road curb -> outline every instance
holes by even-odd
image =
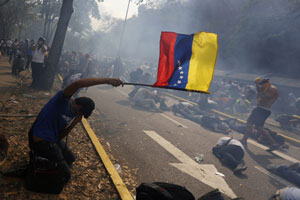
[[[133,200],[133,198],[130,193],[126,186],[122,180],[119,174],[112,163],[112,162],[101,144],[96,135],[85,118],[84,119],[83,117],[81,122],[97,152],[105,167],[105,168],[109,174],[110,177],[122,200]],[[61,82],[63,81],[62,77],[58,73],[58,77]]]
[[[115,168],[97,137],[94,132],[90,126],[88,122],[84,117],[82,120],[82,123],[89,136],[105,167],[109,174],[109,175],[113,182],[122,200],[133,200],[132,196],[131,195],[126,186],[119,175],[119,174]]]

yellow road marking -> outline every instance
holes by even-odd
[[[126,186],[122,180],[119,174],[115,168],[97,137],[94,132],[85,118],[83,118],[82,121],[82,123],[88,134],[95,148],[99,155],[115,186],[122,200],[133,200],[133,198],[128,190]]]
[[[61,82],[63,81],[63,79],[61,75],[59,74],[57,74],[58,77]]]

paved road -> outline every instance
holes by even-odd
[[[216,157],[212,155],[211,150],[219,138],[224,135],[212,132],[203,128],[198,124],[175,115],[171,112],[157,113],[149,112],[133,107],[128,99],[127,95],[131,89],[129,86],[122,88],[113,88],[109,86],[97,86],[89,88],[88,92],[80,95],[90,96],[95,100],[98,112],[100,110],[100,116],[95,122],[99,127],[95,132],[106,140],[105,148],[110,149],[114,157],[118,160],[121,165],[126,165],[133,169],[138,168],[137,179],[139,183],[144,182],[163,181],[170,182],[185,186],[197,197],[211,190],[214,185],[221,188],[224,192],[230,196],[238,196],[247,199],[267,199],[278,189],[292,184],[280,178],[266,172],[263,168],[270,163],[284,163],[289,164],[300,160],[299,148],[295,147],[291,147],[287,152],[278,152],[275,155],[265,151],[265,147],[254,142],[248,143],[248,151],[245,158],[248,168],[244,176],[237,177],[227,168],[222,166]],[[204,155],[204,161],[199,164],[193,160],[196,153]],[[233,132],[232,136],[237,139],[241,138],[240,134]],[[169,98],[167,104],[173,104],[175,101]],[[223,173],[225,177],[216,174],[216,172]]]

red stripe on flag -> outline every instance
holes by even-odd
[[[160,53],[158,71],[156,84],[155,82],[153,86],[168,86],[168,81],[171,77],[174,71],[174,52],[177,35],[176,33],[170,32],[163,32],[161,33],[160,44]]]

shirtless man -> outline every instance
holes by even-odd
[[[258,94],[257,95],[257,107],[253,109],[247,121],[246,130],[245,134],[242,140],[241,141],[242,144],[247,145],[247,140],[248,138],[251,134],[253,130],[254,126],[260,134],[265,134],[273,144],[270,149],[271,150],[278,148],[277,144],[271,136],[268,131],[264,130],[264,124],[266,120],[270,115],[271,113],[270,109],[273,104],[274,104],[278,97],[278,92],[277,88],[273,85],[272,86],[269,79],[264,79],[260,77],[258,77],[255,81],[256,86]]]

